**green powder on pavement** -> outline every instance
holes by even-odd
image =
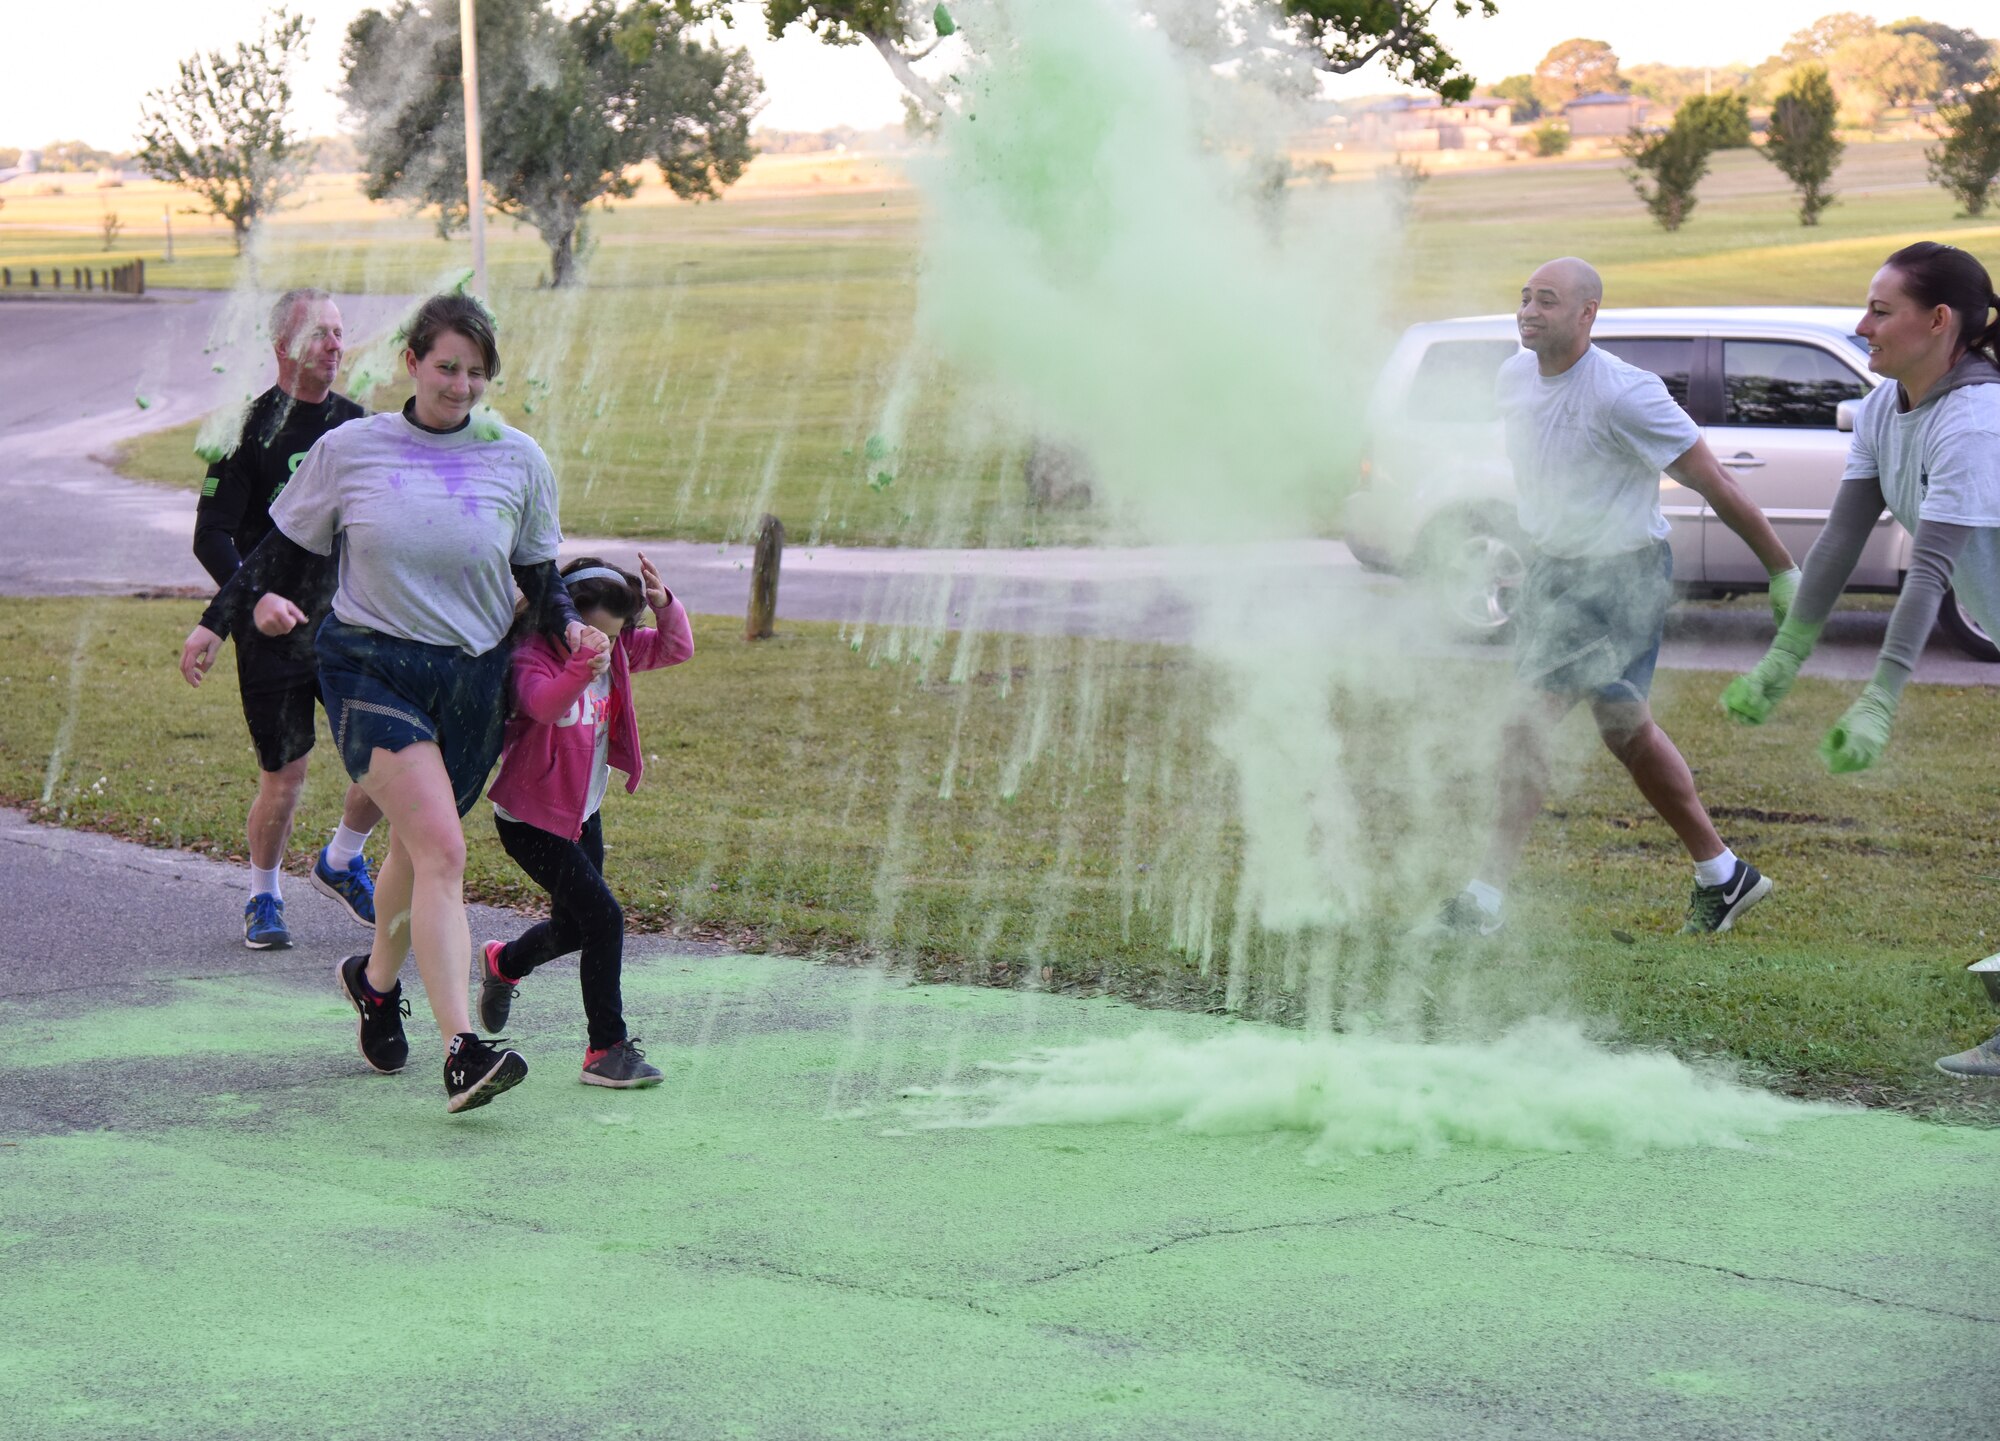
[[[1248,1025],[1199,1041],[1150,1032],[1051,1049],[983,1068],[994,1074],[984,1085],[919,1093],[964,1108],[924,1123],[935,1126],[1155,1124],[1210,1136],[1289,1132],[1312,1136],[1306,1159],[1401,1152],[1434,1153],[1456,1147],[1562,1152],[1605,1150],[1623,1153],[1698,1146],[1734,1146],[1830,1108],[1794,1102],[1696,1071],[1664,1052],[1607,1052],[1569,1026],[1541,1020],[1490,1041],[1416,1043],[1368,1035],[1308,1036]]]

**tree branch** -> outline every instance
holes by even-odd
[[[908,56],[883,34],[869,33],[866,37],[876,48],[904,88],[931,112],[938,113],[945,109],[943,98],[936,89],[914,71],[911,61],[914,57]]]

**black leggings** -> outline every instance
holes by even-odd
[[[551,897],[551,916],[503,947],[498,957],[499,972],[511,979],[521,979],[541,964],[580,949],[580,977],[591,1049],[607,1048],[627,1038],[620,991],[623,930],[622,910],[602,877],[603,845],[600,814],[593,813],[585,823],[579,840],[571,841],[529,824],[495,816],[499,837],[508,855]]]

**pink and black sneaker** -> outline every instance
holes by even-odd
[[[365,971],[369,956],[362,954],[347,957],[338,964],[336,973],[339,989],[359,1016],[358,1041],[361,1054],[371,1068],[383,1074],[393,1074],[404,1068],[408,1059],[409,1049],[402,1023],[410,1008],[399,983],[387,994],[374,992],[367,983]]]
[[[505,943],[490,940],[483,947],[480,985],[477,1000],[478,1015],[482,1026],[490,1034],[500,1031],[508,1020],[519,982],[502,974],[499,969],[499,959]]]
[[[643,1053],[638,1048],[637,1037],[622,1040],[607,1048],[587,1050],[581,1077],[583,1083],[613,1088],[641,1088],[659,1084],[664,1074],[656,1067],[645,1061]]]

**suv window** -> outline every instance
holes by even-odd
[[[1610,338],[1593,341],[1597,346],[1619,359],[1655,374],[1663,381],[1672,399],[1685,411],[1690,410],[1690,387],[1695,355],[1695,342],[1691,339]]]
[[[1866,396],[1869,386],[1831,354],[1809,344],[1731,340],[1724,343],[1725,425],[1835,429],[1837,404]]]
[[[1497,420],[1494,391],[1497,372],[1503,362],[1520,349],[1514,340],[1448,340],[1432,344],[1421,357],[1405,403],[1409,414],[1434,423],[1479,423]]]

